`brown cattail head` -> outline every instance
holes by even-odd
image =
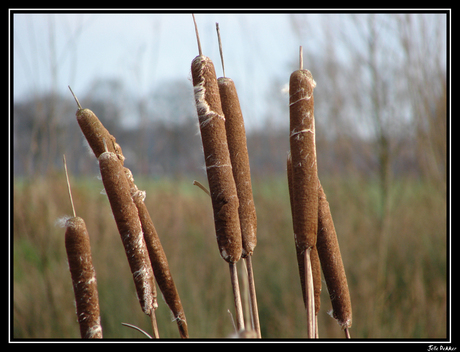
[[[102,338],[102,330],[100,322],[100,314],[96,275],[92,262],[90,243],[89,237],[84,220],[79,217],[72,217],[66,221],[65,244],[75,297],[76,302],[77,316],[80,327],[81,337],[86,339],[95,338]]]
[[[111,135],[94,113],[88,109],[79,109],[76,113],[77,121],[97,159],[107,149],[107,151],[115,153],[123,165],[124,159],[121,148],[116,141],[115,137]],[[104,146],[104,139],[107,147]]]
[[[309,247],[315,246],[317,230],[318,210],[317,169],[316,153],[314,107],[313,90],[316,84],[309,70],[297,70],[291,74],[289,87],[290,93],[289,103],[290,111],[290,149],[292,160],[292,179],[294,211],[295,211],[294,222],[294,231],[296,244],[302,251]]]
[[[317,247],[323,272],[327,286],[333,309],[333,316],[337,321],[340,326],[344,329],[350,328],[352,324],[352,309],[349,291],[344,267],[337,237],[333,221],[330,210],[329,204],[320,182],[318,182],[319,203],[318,220],[318,230]]]
[[[321,275],[321,267],[319,259],[318,251],[316,246],[313,246],[310,255],[312,269],[314,289],[315,307],[315,314],[317,315],[320,309],[321,302],[320,300],[320,296],[322,288]],[[304,252],[296,245],[296,250],[297,260],[302,291],[305,306],[307,304],[306,299],[305,276],[305,257]],[[291,209],[292,217],[294,217],[295,212],[293,208],[292,164],[291,154],[289,152],[287,160],[287,165],[288,185],[291,205]]]
[[[225,119],[222,109],[214,66],[211,60],[207,57],[200,55],[193,60],[191,66],[196,106],[198,115],[210,192],[212,201],[216,234],[219,250],[223,259],[230,263],[235,263],[240,259],[242,252],[242,245],[241,232],[238,211],[239,204],[227,142],[225,126]]]
[[[123,244],[133,277],[139,301],[142,309],[145,314],[150,315],[157,307],[156,294],[153,273],[145,242],[137,208],[131,196],[129,184],[125,174],[125,171],[116,154],[111,152],[104,152],[98,157],[102,179]]]
[[[149,254],[150,260],[155,277],[164,299],[173,314],[178,326],[180,334],[182,338],[188,338],[188,333],[187,324],[181,301],[170,271],[166,255],[161,244],[160,240],[146,206],[144,202],[145,196],[145,191],[135,191],[132,195],[133,200],[138,210],[139,216],[142,226],[144,237]]]
[[[252,254],[257,242],[256,234],[257,230],[257,223],[256,212],[253,197],[250,173],[250,167],[243,116],[241,110],[236,88],[234,82],[230,78],[222,77],[218,79],[218,83],[223,110],[225,118],[225,126],[234,179],[235,180],[239,202],[239,215],[242,238],[243,249],[242,256],[245,257]]]

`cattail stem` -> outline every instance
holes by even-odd
[[[73,201],[72,193],[71,192],[71,188],[69,180],[69,176],[68,176],[66,160],[65,155],[63,155],[63,160],[65,173],[69,197],[73,214],[74,217],[76,217],[76,213]]]
[[[248,256],[244,258],[246,264],[248,275],[249,291],[249,295],[251,310],[251,314],[253,329],[256,333],[257,338],[261,338],[261,334],[259,317],[257,300],[256,293],[254,277],[252,262],[252,255],[248,255]]]
[[[237,330],[240,331],[245,329],[243,309],[242,307],[241,298],[238,280],[238,276],[237,272],[236,263],[229,263],[230,274],[231,278],[232,287],[234,298],[235,311],[236,311]]]
[[[221,59],[223,75],[224,78],[225,76],[225,70],[223,54],[222,47],[221,39],[220,34],[219,24],[217,22],[216,24],[216,29],[218,38],[219,48],[220,55]]]
[[[148,315],[150,317],[152,329],[152,338],[155,339],[160,339],[159,334],[156,317],[155,311],[154,307]]]
[[[306,303],[307,323],[307,333],[309,338],[316,338],[316,321],[314,293],[313,275],[311,261],[311,248],[307,248],[304,252],[305,276],[305,287],[306,295],[305,299]]]
[[[194,14],[192,14],[192,16],[194,24],[195,30],[197,41],[198,46],[199,56],[202,56],[202,52],[201,45],[199,37],[198,29]]]

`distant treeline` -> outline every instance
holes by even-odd
[[[126,157],[126,164],[135,174],[154,178],[205,175],[203,155],[194,103],[185,84],[176,99],[170,99],[168,111],[164,103],[151,106],[136,102],[137,115],[141,110],[146,118],[142,118],[135,128],[122,127],[127,112],[116,101],[109,101],[100,94],[94,94],[101,98],[81,99],[83,106],[92,109],[105,126],[117,139]],[[13,163],[15,176],[32,177],[62,170],[62,154],[66,154],[69,169],[73,176],[97,176],[98,169],[75,119],[76,106],[69,93],[68,97],[48,95],[35,97],[14,104],[13,126]],[[387,154],[381,150],[383,143],[375,138],[364,138],[350,134],[348,129],[345,133],[336,132],[336,136],[326,135],[323,124],[317,126],[317,149],[319,173],[324,177],[342,174],[353,174],[359,176],[378,176],[383,162],[388,163],[389,172],[394,176],[405,176],[422,177],[426,171],[423,154],[428,151],[421,149],[413,133],[402,133],[387,139]],[[267,124],[263,129],[253,129],[246,131],[252,177],[285,175],[287,152],[289,148],[288,129],[288,119],[285,126]],[[110,87],[111,97],[118,88],[114,82],[104,82]],[[445,114],[445,107],[438,103],[437,114]],[[446,164],[437,166],[442,175]],[[381,160],[382,156],[387,155],[388,160]]]

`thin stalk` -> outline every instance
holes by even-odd
[[[307,324],[307,333],[309,338],[316,338],[316,319],[315,310],[314,289],[312,268],[311,261],[311,248],[307,248],[304,253],[305,259],[304,261],[305,265],[305,278],[306,296],[305,300],[306,302]]]
[[[230,274],[232,286],[234,297],[234,302],[236,314],[236,320],[237,330],[240,331],[245,329],[243,309],[242,307],[241,298],[238,280],[238,276],[237,272],[236,263],[229,263]]]
[[[251,309],[252,315],[251,313],[253,329],[256,333],[257,338],[261,338],[261,334],[259,317],[257,301],[252,264],[251,255],[244,257],[247,268],[248,275],[249,291],[249,296]]]

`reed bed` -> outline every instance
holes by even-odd
[[[429,183],[407,179],[393,185],[401,200],[392,205],[389,216],[392,220],[389,230],[399,236],[390,236],[388,244],[392,255],[386,266],[386,287],[381,291],[375,284],[375,271],[378,259],[370,248],[378,248],[376,184],[369,180],[357,180],[352,177],[340,178],[335,175],[321,180],[333,216],[354,310],[352,338],[438,339],[446,337],[446,215],[445,200]],[[70,211],[63,173],[45,179],[15,180],[13,189],[12,222],[14,233],[12,240],[12,333],[15,338],[33,339],[46,338],[80,338],[79,325],[76,320],[73,289],[66,257],[63,230],[54,226],[55,219]],[[190,337],[204,339],[227,337],[234,332],[227,309],[232,309],[233,301],[228,276],[221,272],[222,260],[216,252],[210,197],[192,185],[189,178],[148,181],[138,177],[136,183],[148,192],[145,202],[161,239],[186,314]],[[262,338],[271,339],[298,339],[306,336],[305,315],[293,242],[288,190],[285,177],[253,178],[254,201],[257,206],[259,240],[253,262],[257,288]],[[72,177],[72,190],[78,215],[84,219],[90,236],[93,264],[97,272],[100,312],[104,338],[146,339],[140,332],[121,326],[121,322],[132,323],[150,333],[150,323],[141,310],[132,284],[132,278],[106,196],[101,194],[102,183],[94,177]],[[322,303],[318,318],[320,338],[344,338],[343,333],[334,319],[327,314],[332,308],[324,280],[321,296]],[[173,317],[160,298],[156,316],[161,338],[175,339],[179,337]],[[383,301],[387,311],[382,315],[374,309]]]

